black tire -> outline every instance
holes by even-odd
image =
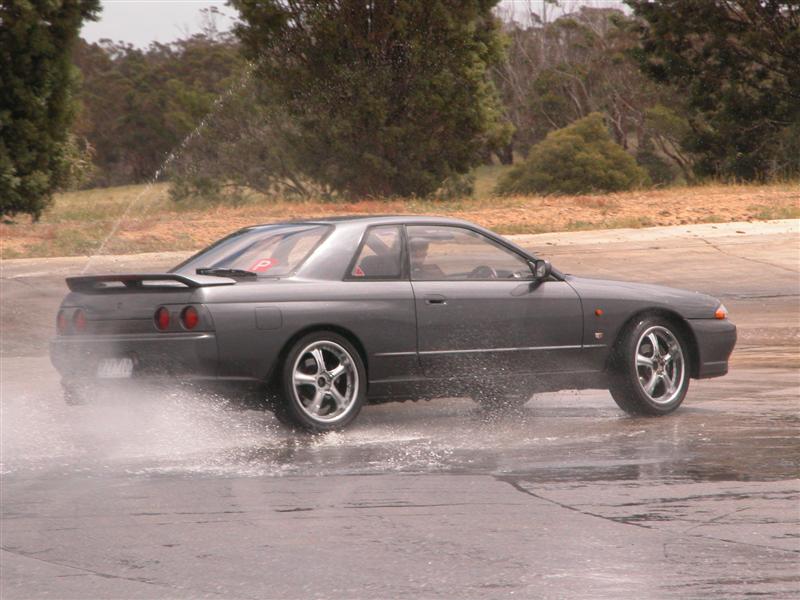
[[[633,415],[659,416],[669,414],[678,408],[684,400],[689,387],[691,358],[688,346],[680,330],[671,321],[653,316],[643,316],[632,321],[622,332],[614,349],[611,362],[609,388],[613,399],[622,410]],[[649,394],[647,390],[654,381],[656,385]],[[651,360],[651,366],[643,364],[646,358]],[[652,338],[659,350],[653,350]],[[676,361],[680,357],[680,367]]]
[[[344,336],[328,331],[317,331],[304,336],[294,343],[277,369],[276,378],[269,392],[268,402],[277,418],[289,427],[318,433],[342,429],[355,419],[366,399],[367,377],[362,358],[354,346]],[[306,366],[317,361],[308,351],[309,347],[322,350],[323,361],[327,366],[315,375],[303,372]],[[295,385],[295,368],[300,370],[300,375],[326,380],[326,384],[321,387],[316,383]],[[340,363],[346,370],[334,379],[328,375],[338,367]],[[317,416],[313,415],[314,401],[318,392],[323,397],[317,406]],[[349,401],[345,404],[338,402],[337,397],[342,397]],[[337,364],[333,369],[328,370],[331,364]]]
[[[91,385],[87,383],[76,381],[70,381],[61,379],[61,383],[64,401],[67,405],[74,406],[84,405],[88,404],[93,395],[93,390]]]

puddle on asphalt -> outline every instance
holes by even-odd
[[[6,477],[46,472],[50,476],[181,476],[218,477],[311,476],[413,472],[519,474],[542,481],[627,481],[632,480],[721,481],[774,480],[796,477],[800,456],[797,415],[790,411],[746,411],[739,414],[690,403],[673,415],[660,419],[630,418],[618,411],[606,392],[586,391],[535,396],[518,415],[487,415],[465,398],[366,407],[355,423],[345,431],[313,436],[287,432],[269,413],[239,408],[221,399],[178,392],[114,397],[88,406],[67,407],[56,394],[27,394],[4,398],[2,420],[2,472]]]

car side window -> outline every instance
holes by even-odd
[[[411,274],[412,280],[504,280],[513,279],[528,280],[532,279],[532,272],[526,260],[517,254],[501,246],[480,233],[465,228],[445,226],[407,226]]]
[[[369,228],[356,260],[348,276],[357,279],[395,279],[401,277],[402,267],[402,239],[400,226],[377,226]]]

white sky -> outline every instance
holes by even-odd
[[[204,22],[202,9],[216,7],[222,15],[217,20],[217,25],[220,30],[228,30],[237,11],[225,5],[224,0],[102,0],[102,9],[98,21],[85,23],[81,32],[82,37],[92,43],[104,38],[116,41],[124,41],[143,48],[154,41],[166,43],[185,37],[201,30]]]
[[[200,31],[203,25],[202,9],[216,7],[222,15],[217,20],[217,27],[221,30],[229,29],[237,14],[235,10],[227,6],[224,0],[103,0],[100,21],[85,23],[81,33],[82,37],[92,43],[104,38],[131,43],[136,46],[143,47],[154,41],[167,43]],[[541,13],[542,0],[501,0],[499,9],[505,16],[512,12],[516,19],[523,21],[530,10]],[[611,6],[624,8],[620,0],[559,0],[560,8],[548,5],[548,21],[566,9],[574,8],[578,5]]]

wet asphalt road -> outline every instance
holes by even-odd
[[[551,597],[628,598],[800,596],[800,381],[798,341],[800,322],[799,236],[796,221],[787,228],[704,226],[688,230],[528,237],[520,239],[569,271],[671,284],[721,295],[740,327],[741,339],[728,377],[692,383],[687,401],[676,414],[658,419],[625,417],[604,390],[535,395],[519,416],[486,415],[464,398],[367,407],[348,431],[316,437],[294,436],[281,429],[271,416],[183,390],[123,390],[91,406],[67,407],[61,401],[57,377],[41,353],[48,329],[23,332],[25,316],[47,315],[60,295],[60,279],[80,262],[7,261],[3,266],[2,453],[2,539],[0,595],[4,598],[340,598],[442,598]]]

